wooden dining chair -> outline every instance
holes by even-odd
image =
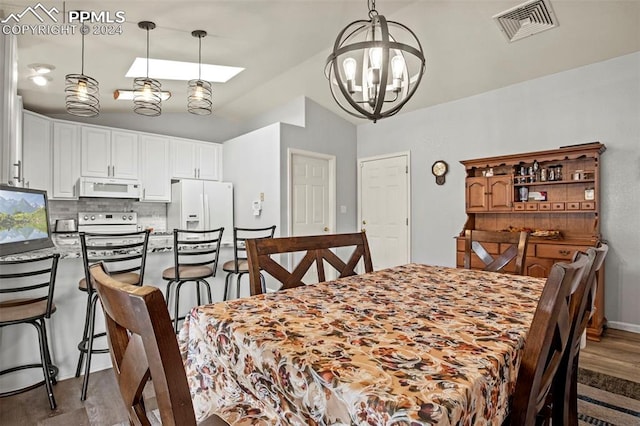
[[[554,264],[547,279],[525,341],[521,362],[511,405],[509,424],[516,426],[528,426],[540,423],[547,423],[553,414],[548,407],[550,393],[556,377],[561,370],[563,357],[570,343],[572,323],[571,308],[575,301],[580,299],[584,290],[584,282],[581,278],[590,264],[587,255],[579,254],[574,262],[569,264],[563,263]]]
[[[103,262],[90,266],[90,272],[103,307],[112,362],[121,395],[129,414],[130,423],[134,425],[150,425],[143,397],[143,389],[151,378],[161,419],[163,425],[196,425],[196,421],[185,371],[170,317],[161,290],[151,286],[135,286],[118,281],[108,275]],[[200,425],[224,426],[228,424],[218,416],[213,415]]]
[[[529,237],[529,233],[523,231],[518,233],[514,232],[484,231],[467,229],[465,232],[465,243],[464,268],[469,269],[473,268],[473,255],[477,256],[484,265],[483,270],[494,272],[506,272],[504,268],[512,261],[515,260],[514,274],[523,275],[525,271],[526,254]],[[497,245],[498,249],[494,250],[486,248],[490,244]],[[500,252],[496,257],[489,252]]]
[[[339,278],[356,275],[355,269],[360,260],[363,259],[365,272],[372,272],[373,268],[367,238],[364,232],[357,233],[291,237],[254,240],[247,240],[247,249],[248,265],[251,289],[251,295],[261,294],[263,290],[260,278],[260,271],[266,272],[282,284],[280,290],[306,285],[302,280],[314,263],[316,267],[318,282],[326,281],[325,268],[325,261],[339,273]],[[272,258],[272,255],[295,252],[305,252],[301,260],[290,272]],[[353,250],[345,263],[332,249],[342,248],[353,247]]]
[[[562,362],[564,367],[560,370],[564,373],[558,376],[554,385],[553,412],[553,424],[578,425],[577,400],[577,379],[579,358],[582,336],[586,329],[589,320],[594,310],[594,303],[597,287],[596,277],[602,266],[608,251],[608,244],[601,244],[600,248],[587,248],[587,255],[591,261],[588,273],[583,274],[583,294],[580,300],[576,297],[572,307],[572,328],[570,342]]]

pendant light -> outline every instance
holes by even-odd
[[[198,80],[190,80],[188,83],[188,111],[193,114],[202,115],[208,115],[212,113],[212,90],[211,85],[209,82],[201,80],[201,39],[207,35],[206,31],[200,30],[196,30],[191,33],[192,37],[197,37],[199,46],[198,65]]]
[[[375,121],[397,114],[415,92],[425,71],[425,60],[421,45],[415,34],[407,27],[397,22],[386,20],[384,16],[379,15],[375,7],[375,0],[368,0],[369,20],[360,20],[352,22],[340,32],[335,42],[333,51],[326,60],[325,74],[328,79],[333,98],[343,110],[354,116]]]
[[[139,28],[146,30],[147,34],[147,56],[146,54],[147,64],[146,77],[139,77],[134,79],[134,112],[147,116],[159,116],[161,113],[161,85],[159,81],[149,77],[149,31],[156,27],[155,23],[148,21],[142,21],[137,24]]]
[[[83,25],[80,31],[82,35],[82,43],[81,74],[67,74],[65,77],[65,92],[66,110],[69,114],[86,117],[93,117],[98,115],[100,110],[99,99],[99,86],[98,81],[84,74],[84,39],[85,35],[88,31],[89,27]]]

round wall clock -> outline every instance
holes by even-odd
[[[432,168],[432,173],[435,177],[436,183],[439,185],[443,185],[445,182],[445,175],[448,171],[448,164],[442,160],[438,160],[433,163]]]

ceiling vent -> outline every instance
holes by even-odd
[[[493,16],[493,18],[496,22],[509,41],[515,41],[541,32],[558,26],[558,23],[550,3],[548,0],[531,0]]]

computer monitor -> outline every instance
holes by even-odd
[[[49,219],[47,196],[46,191],[41,190],[0,185],[0,257],[12,254],[53,247]]]

